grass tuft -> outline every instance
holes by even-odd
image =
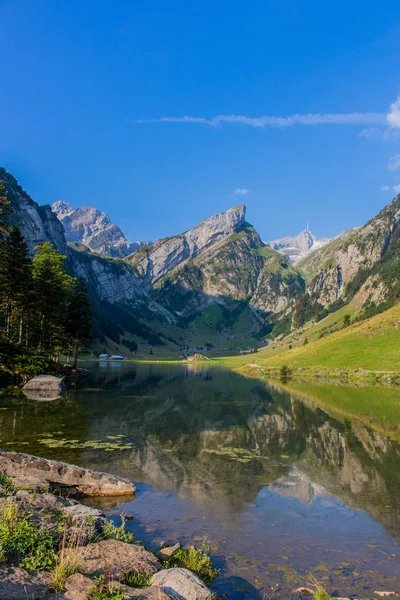
[[[83,533],[82,527],[76,534],[71,537],[67,536],[67,531],[65,528],[64,532],[61,547],[57,557],[55,567],[50,577],[49,587],[57,592],[61,592],[64,591],[66,579],[78,572],[81,565],[81,562],[77,554],[77,549],[81,544]]]
[[[309,585],[313,588],[314,588],[314,592],[313,596],[314,600],[333,600],[333,599],[326,591],[323,587],[313,575],[311,575],[311,581]]]
[[[146,575],[148,574],[132,571],[125,575],[123,582],[126,585],[135,588],[142,588],[149,587],[151,583],[151,575]]]
[[[205,540],[200,548],[191,547],[178,549],[164,564],[165,568],[181,567],[186,568],[196,574],[207,584],[211,584],[219,574],[219,570],[213,568],[211,559],[209,555],[210,548],[206,540]]]
[[[7,493],[12,493],[16,491],[13,483],[11,478],[5,473],[1,472],[0,475],[0,485],[4,488]]]
[[[126,597],[124,593],[117,588],[113,587],[113,583],[105,576],[101,576],[95,580],[93,589],[89,595],[89,600],[125,600]]]

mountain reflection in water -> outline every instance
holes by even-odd
[[[109,500],[105,507],[115,516],[125,509],[136,515],[129,525],[137,536],[151,545],[163,540],[193,543],[208,535],[220,574],[214,588],[232,598],[261,598],[268,592],[272,598],[289,598],[292,588],[305,584],[311,571],[332,591],[338,590],[342,596],[354,592],[363,598],[373,597],[373,589],[400,589],[399,543],[400,537],[400,445],[395,439],[349,415],[334,416],[289,390],[212,367],[193,364],[184,366],[109,363],[91,365],[89,378],[65,398],[44,404],[23,398],[2,398],[0,402],[0,439],[3,447],[66,461],[130,477],[138,484],[137,499],[114,508]],[[381,393],[378,387],[359,392],[367,404]],[[343,399],[351,388],[337,388],[337,394]]]

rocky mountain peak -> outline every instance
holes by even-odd
[[[72,206],[68,203],[62,200],[59,200],[52,205],[52,211],[56,214],[58,218],[68,216],[74,212],[74,210]]]
[[[327,238],[318,239],[307,227],[297,235],[292,237],[289,236],[271,241],[266,243],[266,245],[279,252],[285,256],[294,264],[305,258],[309,253],[325,245],[330,240]]]
[[[144,243],[138,242],[132,243],[128,241],[119,227],[112,223],[108,214],[90,206],[84,206],[74,210],[67,202],[60,200],[53,204],[52,209],[63,225],[67,241],[82,243],[94,252],[116,257],[125,257]]]
[[[193,259],[226,240],[229,236],[238,231],[245,225],[245,215],[246,209],[245,205],[239,205],[225,212],[214,215],[202,221],[196,226],[182,234],[171,237],[160,239],[148,249],[136,250],[129,259],[149,286],[156,283],[171,271],[188,259]]]

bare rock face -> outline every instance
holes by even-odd
[[[372,270],[380,260],[384,259],[389,251],[395,252],[400,223],[400,194],[389,204],[375,217],[363,226],[346,231],[332,240],[322,248],[313,252],[298,265],[310,281],[307,290],[310,295],[318,299],[319,303],[326,307],[341,298],[347,299],[350,293],[348,287],[358,277],[358,281],[353,289],[359,289],[361,284],[365,283],[369,290],[362,302],[369,300],[385,300],[385,287],[389,282],[382,281],[379,269],[373,275]]]
[[[34,248],[38,245],[48,242],[52,243],[59,251],[62,255],[67,255],[68,251],[68,247],[64,235],[63,227],[51,210],[49,206],[40,206],[24,191],[15,178],[4,169],[0,167],[0,178],[5,184],[7,191],[8,198],[14,211],[9,220],[18,226],[27,242],[30,252],[33,253]]]
[[[203,221],[198,225],[183,234],[168,238],[161,239],[151,246],[142,248],[133,253],[129,258],[130,262],[134,265],[142,279],[147,283],[148,287],[156,283],[169,272],[188,259],[194,258],[231,235],[245,223],[245,206],[241,205],[231,209],[226,212],[215,215]]]
[[[77,553],[81,563],[80,571],[85,575],[104,574],[106,570],[111,574],[113,579],[121,580],[127,573],[134,571],[148,575],[152,575],[161,569],[161,565],[154,555],[147,551],[142,546],[135,544],[130,544],[112,539],[86,545],[86,546],[78,548]]]
[[[50,375],[40,375],[33,378],[27,382],[23,388],[23,392],[28,398],[36,400],[54,400],[59,398],[67,389],[63,379]]]
[[[135,242],[131,243],[127,240],[119,227],[111,222],[110,218],[105,212],[101,212],[97,209],[86,205],[75,210],[69,204],[64,201],[57,201],[52,205],[52,210],[63,225],[65,231],[66,239],[71,242],[80,242],[94,252],[121,258],[129,254],[145,243],[141,242]]]
[[[44,489],[49,486],[74,488],[79,494],[91,496],[113,496],[130,495],[134,493],[136,488],[132,482],[127,479],[121,478],[100,472],[86,469],[65,463],[16,452],[9,452],[0,448],[0,470],[8,475],[17,483],[26,487],[30,485],[39,489]]]
[[[40,600],[48,597],[47,593],[48,591],[48,574],[43,572],[34,572],[19,568],[2,566],[0,569],[0,600],[8,600],[21,598],[28,598],[34,600]]]
[[[197,576],[187,569],[181,568],[173,568],[160,571],[152,577],[152,586],[155,586],[172,598],[179,600],[208,600],[214,596],[209,589]]]

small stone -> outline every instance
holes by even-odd
[[[295,590],[294,589],[294,594],[298,595],[309,596],[313,596],[314,593],[312,589],[305,587],[300,587]]]
[[[374,594],[382,598],[388,597],[392,597],[396,596],[396,593],[393,591],[374,591]]]
[[[65,598],[68,600],[87,600],[91,591],[93,590],[95,584],[92,580],[82,574],[76,573],[68,578],[65,583]]]
[[[165,561],[169,559],[175,552],[181,548],[181,546],[179,542],[172,546],[167,546],[163,548],[162,547],[158,553],[158,557],[163,561]]]
[[[213,597],[212,593],[207,587],[195,574],[188,570],[183,568],[164,569],[152,576],[152,586],[155,586],[172,598],[178,600],[208,600]]]

